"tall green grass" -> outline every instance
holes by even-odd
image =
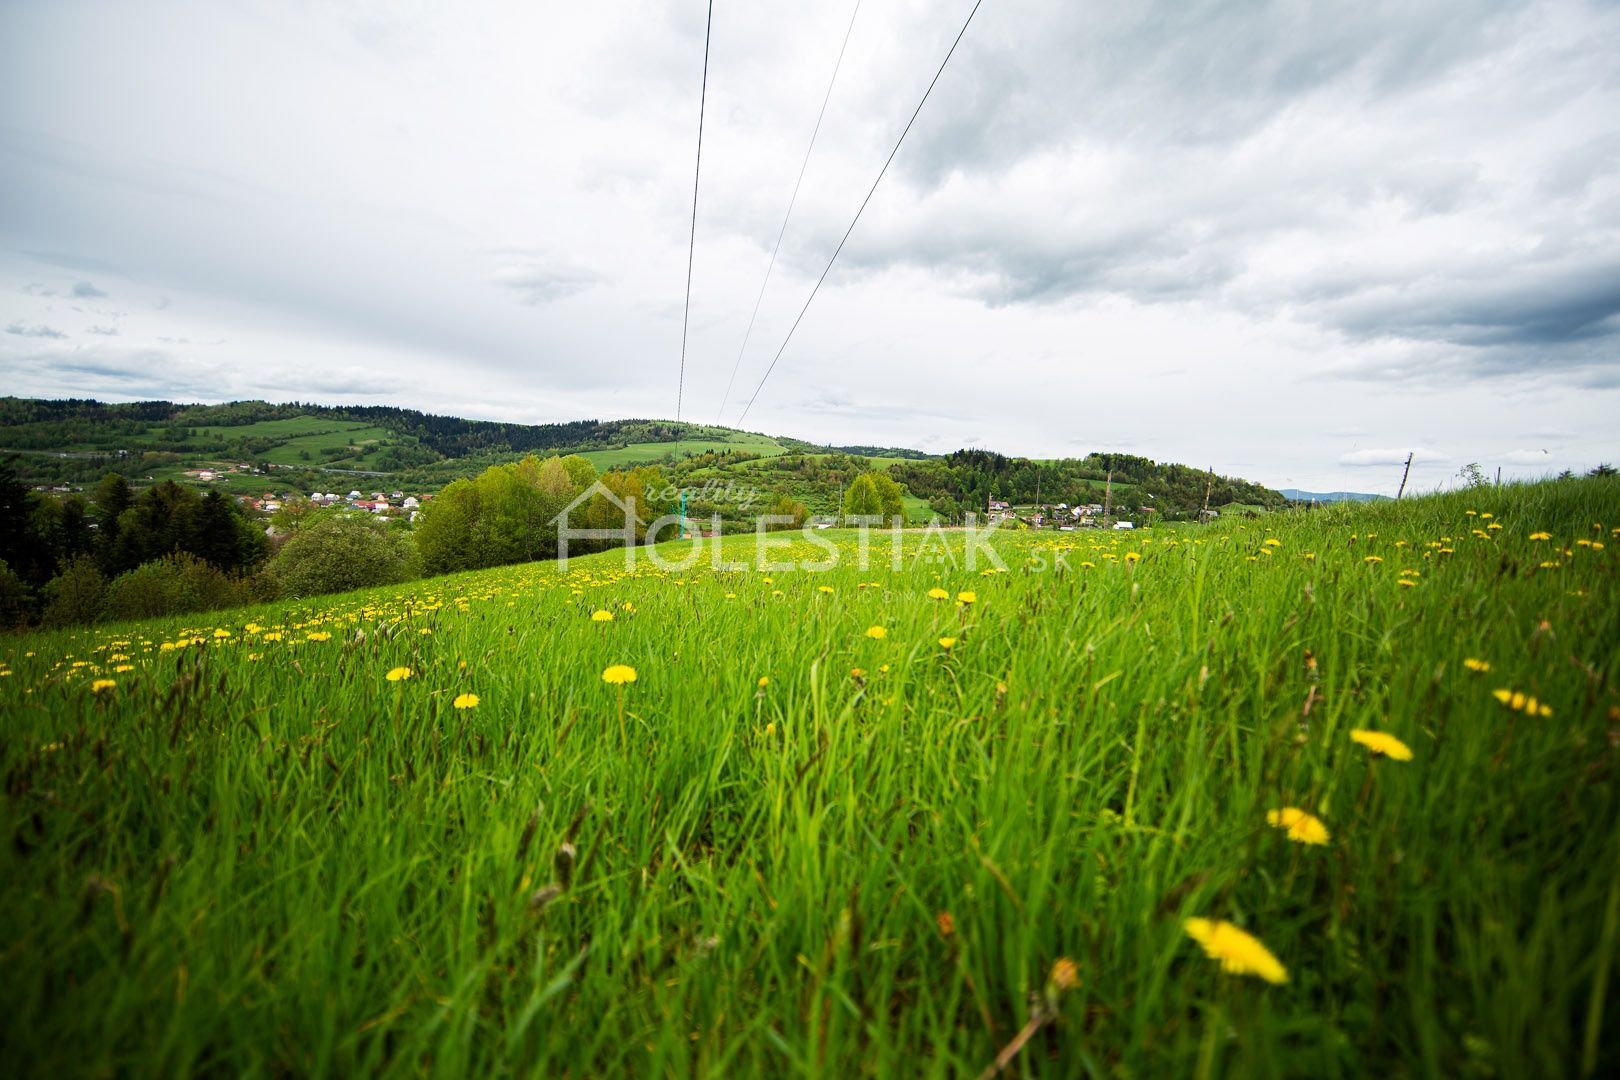
[[[28,1073],[132,1073],[977,1074],[1035,1020],[1008,1068],[1017,1075],[1572,1075],[1620,1062],[1620,995],[1611,987],[1620,932],[1620,588],[1620,485],[1597,480],[1508,488],[1133,535],[1018,533],[997,540],[1007,573],[968,572],[959,534],[894,572],[879,541],[868,570],[853,567],[854,537],[836,536],[845,564],[833,571],[624,571],[621,554],[490,571],[335,599],[2,642],[0,1029],[11,1065]],[[1289,970],[1285,986],[1225,973],[1182,930],[1191,915],[1230,920],[1259,937]],[[1265,817],[1282,805],[1316,813],[1333,835],[1324,848],[1293,843]],[[1348,737],[1358,727],[1390,732],[1412,748],[1411,762],[1373,759]],[[1550,718],[1510,711],[1494,690],[1534,694]],[[1072,990],[1049,982],[1063,956],[1079,969]],[[639,677],[620,689],[600,677],[621,662]],[[726,540],[728,558],[752,552],[748,537]]]

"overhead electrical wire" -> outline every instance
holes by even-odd
[[[691,223],[689,239],[689,256],[684,309],[676,417],[678,423],[681,418],[684,392],[684,370],[686,357],[689,322],[691,289],[695,248],[695,230],[698,206],[698,188],[701,171],[701,157],[704,117],[706,106],[706,88],[712,25],[713,0],[709,0],[705,36],[705,45],[696,160],[694,178]]]
[[[845,233],[833,253],[771,362],[737,421],[738,426],[745,419],[784,352],[794,333],[805,315],[886,172],[896,155],[980,7],[984,0],[976,0],[972,8],[892,150],[867,193]]]
[[[748,343],[795,205],[845,53],[862,0],[856,0],[824,97],[773,250],[730,377],[716,416],[716,423],[719,423],[727,404]]]

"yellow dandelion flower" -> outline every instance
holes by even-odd
[[[1549,541],[1552,537],[1550,532],[1543,531],[1539,531],[1530,534],[1529,539],[1533,541]]]
[[[940,637],[937,642],[944,650],[948,651],[952,649],[957,642],[958,639],[954,637]]]
[[[958,603],[964,605],[971,605],[976,603],[977,597],[975,591],[962,591],[958,593],[956,598]]]
[[[1141,557],[1140,552],[1131,551],[1126,553],[1124,557],[1127,562],[1132,562],[1139,561]]]
[[[850,674],[851,678],[859,680],[864,678],[866,674],[865,668],[857,667],[852,667],[850,670]]]
[[[1484,673],[1491,670],[1490,662],[1468,656],[1462,661],[1466,668],[1477,673]]]
[[[632,666],[621,664],[616,664],[608,667],[603,671],[602,676],[603,681],[610,684],[621,685],[637,681],[637,672]]]
[[[1185,932],[1202,947],[1209,958],[1220,961],[1223,970],[1232,974],[1253,975],[1273,984],[1283,984],[1289,981],[1285,967],[1257,938],[1229,922],[1204,918],[1189,918],[1183,923]]]
[[[822,593],[829,594],[833,593],[835,589],[831,586],[823,585],[818,587],[818,591]]]
[[[324,642],[330,640],[331,636],[331,632],[319,631],[313,631],[306,634],[307,641],[318,642]]]
[[[1060,957],[1054,964],[1049,975],[1049,981],[1054,988],[1061,991],[1065,991],[1073,989],[1079,985],[1079,973],[1077,965],[1070,957]]]
[[[950,595],[946,589],[939,587],[935,587],[928,590],[927,594],[931,599],[940,600],[948,599]]]
[[[611,621],[615,618],[612,612],[604,609],[598,609],[591,614],[591,621],[596,622],[606,622]]]
[[[1276,538],[1268,538],[1263,542],[1263,546],[1275,548],[1283,546],[1280,540]]]
[[[116,680],[109,678],[95,679],[91,684],[91,689],[93,693],[99,694],[106,690],[113,689],[117,684]]]
[[[1375,555],[1371,555],[1364,557],[1364,563],[1371,564],[1377,564],[1383,561],[1382,557]]]
[[[413,672],[411,668],[404,666],[399,666],[387,671],[386,678],[388,682],[398,682],[412,678]]]
[[[1363,746],[1374,756],[1384,756],[1396,761],[1409,761],[1413,758],[1412,751],[1401,740],[1387,733],[1364,729],[1355,729],[1350,732],[1350,736],[1353,741]]]
[[[453,707],[459,710],[473,708],[479,705],[480,699],[476,693],[460,693],[453,701]]]
[[[884,639],[887,635],[887,629],[880,625],[874,625],[867,628],[864,635],[870,638],[879,640]]]
[[[1292,807],[1285,807],[1279,810],[1267,811],[1267,822],[1274,827],[1286,830],[1290,840],[1309,845],[1326,845],[1330,839],[1330,834],[1320,819],[1300,809]]]
[[[763,690],[769,685],[770,681],[769,676],[760,676],[757,682],[757,688]]]

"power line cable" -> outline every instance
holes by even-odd
[[[695,229],[698,206],[698,188],[701,169],[701,155],[704,118],[706,107],[706,88],[712,24],[713,0],[709,0],[705,36],[705,45],[696,160],[694,175],[693,199],[689,243],[689,254],[684,311],[676,419],[678,423],[681,419],[684,391],[684,373],[689,323],[691,288],[695,250]]]
[[[928,99],[983,1],[975,0],[974,5],[888,157],[862,202],[850,224],[794,322],[737,422],[740,427],[784,352],[793,335],[835,262],[903,142]]]
[[[862,0],[857,0],[855,4],[809,143],[766,271],[726,389],[716,416],[718,424],[729,400],[731,391],[749,340],[793,211],[796,201],[847,47]]]

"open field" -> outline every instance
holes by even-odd
[[[298,416],[233,425],[205,424],[186,425],[192,442],[230,441],[243,438],[260,439],[293,439],[364,428],[368,426],[357,422],[314,416]],[[149,438],[161,438],[166,430],[164,426],[153,426],[146,431]]]
[[[587,451],[581,454],[599,470],[604,470],[658,462],[672,455],[679,456],[709,452],[722,452],[743,451],[768,457],[784,454],[786,449],[768,437],[739,434],[735,439],[692,439],[661,442],[632,443],[626,446],[603,450]]]
[[[1620,1065],[1620,994],[1612,985],[1620,928],[1620,484],[1590,479],[1129,533],[1015,533],[993,542],[1007,569],[966,565],[963,534],[908,533],[900,570],[880,537],[860,570],[853,533],[833,533],[840,564],[832,570],[662,570],[619,553],[428,580],[408,586],[161,622],[1,639],[0,1033],[14,1067],[26,1073],[393,1072],[445,1074],[976,1075],[1033,1023],[1009,1069],[1026,1075],[1579,1075]],[[1285,972],[1238,948],[1275,982],[1223,971],[1183,929],[1195,917],[1232,921],[1259,938]],[[1356,730],[1399,738],[1411,760],[1371,755]],[[1267,813],[1303,809],[1324,830],[1271,828]],[[802,538],[775,559],[827,557]],[[604,683],[610,665],[633,666],[634,683]],[[747,558],[754,538],[734,537],[722,553]]]

